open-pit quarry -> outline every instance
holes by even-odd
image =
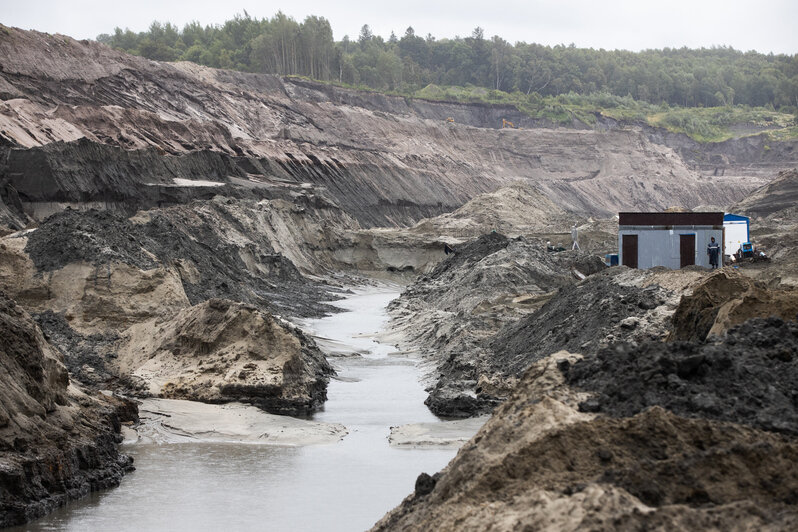
[[[614,530],[790,530],[798,527],[798,142],[753,136],[707,145],[644,125],[601,122],[601,127],[500,129],[506,107],[420,100],[343,88],[302,79],[217,70],[188,63],[161,63],[127,55],[97,43],[0,26],[0,526],[16,530]],[[604,254],[617,252],[617,212],[717,209],[750,217],[752,238],[770,260],[731,264],[719,270],[607,267]],[[577,227],[579,247],[572,250],[572,227]]]

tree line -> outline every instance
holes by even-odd
[[[161,61],[189,61],[213,67],[283,75],[298,75],[329,82],[411,94],[428,85],[471,86],[524,95],[551,96],[570,93],[581,94],[605,93],[646,102],[687,107],[731,106],[738,104],[775,107],[787,112],[798,112],[798,55],[741,52],[730,47],[663,49],[638,52],[519,43],[512,44],[497,35],[487,39],[479,26],[469,36],[446,39],[417,35],[411,26],[399,37],[392,33],[387,40],[373,34],[368,24],[363,26],[355,41],[346,36],[336,43],[329,20],[311,15],[300,22],[280,12],[270,18],[254,19],[245,12],[220,25],[201,25],[194,21],[180,29],[169,23],[153,22],[147,31],[136,33],[116,27],[113,34],[100,34],[96,40],[126,52]]]

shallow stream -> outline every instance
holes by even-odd
[[[331,360],[339,375],[329,383],[327,405],[313,420],[342,423],[350,433],[339,443],[304,447],[283,447],[259,445],[197,443],[125,445],[122,451],[134,457],[137,470],[124,478],[120,487],[87,496],[27,526],[24,530],[125,531],[160,530],[365,531],[413,490],[416,477],[422,472],[433,473],[443,468],[457,451],[450,448],[402,449],[390,447],[387,438],[391,426],[437,420],[423,404],[426,395],[418,381],[419,376],[414,361],[396,353],[393,346],[376,342],[371,335],[385,327],[387,303],[398,295],[393,288],[370,288],[335,304],[348,311],[325,318],[306,322],[303,326],[319,338],[323,347],[340,353],[357,352],[362,356],[337,356]]]

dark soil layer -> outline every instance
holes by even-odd
[[[4,464],[4,469],[0,474],[0,527],[19,525],[43,516],[70,501],[81,498],[92,492],[118,486],[125,473],[133,470],[132,458],[118,453],[116,439],[110,431],[82,444],[62,444],[23,451],[17,449],[0,451]]]
[[[184,280],[183,285],[190,302],[194,304],[213,298],[227,299],[247,303],[258,304],[273,311],[287,311],[296,316],[321,315],[315,302],[323,299],[323,292],[312,282],[303,277],[291,262],[273,249],[267,241],[261,242],[257,249],[251,249],[263,271],[262,275],[256,277],[250,274],[238,248],[220,239],[218,232],[214,230],[213,220],[204,219],[200,216],[193,220],[172,216],[168,213],[154,211],[151,221],[142,227],[143,232],[154,243],[148,249],[167,265],[177,260],[190,260],[200,273],[200,281],[192,283]]]
[[[108,211],[78,211],[69,209],[49,217],[29,236],[26,251],[40,271],[52,271],[81,260],[96,265],[119,262],[146,269],[164,265],[174,265],[176,261],[188,261],[198,272],[198,278],[183,278],[183,287],[192,305],[215,297],[254,304],[268,311],[306,317],[322,315],[333,310],[330,306],[317,303],[330,297],[321,286],[303,277],[291,262],[273,249],[269,241],[263,238],[251,249],[243,250],[223,239],[213,218],[187,207],[151,211],[151,219],[145,224],[132,223],[121,215]],[[249,255],[258,266],[258,275],[254,274],[242,258],[243,253]],[[224,212],[217,208],[215,215],[224,216]]]
[[[208,150],[198,150],[187,154],[169,156],[154,148],[130,150],[98,143],[83,138],[73,142],[56,142],[33,148],[10,150],[7,158],[0,163],[0,174],[8,175],[22,202],[100,202],[117,207],[128,214],[133,214],[136,210],[190,202],[195,199],[210,199],[216,194],[253,197],[258,190],[236,187],[229,183],[228,177],[246,177],[244,170],[238,167],[229,155]],[[220,186],[181,187],[173,185],[173,178],[196,179],[196,175],[223,184]]]
[[[602,412],[619,417],[630,416],[656,404],[683,416],[731,421],[767,430],[798,435],[798,323],[784,321],[778,318],[758,318],[731,329],[724,338],[713,337],[707,344],[650,342],[636,347],[623,344],[601,350],[594,356],[561,368],[570,386],[596,393],[595,398],[580,404],[581,410]]]
[[[469,263],[474,264],[478,262],[485,257],[493,254],[509,245],[510,239],[499,233],[493,232],[484,235],[456,249],[454,253],[438,264],[429,275],[428,277],[432,279],[438,278],[443,276],[448,272],[454,271]]]
[[[64,361],[71,378],[95,390],[113,389],[125,394],[130,393],[140,396],[146,396],[146,386],[140,383],[136,384],[126,379],[122,383],[116,372],[106,366],[116,355],[114,348],[119,339],[119,335],[113,332],[84,335],[74,330],[62,314],[53,312],[48,310],[33,317],[50,343],[59,347],[64,354]]]
[[[97,490],[118,485],[126,471],[132,470],[132,459],[117,452],[121,419],[134,420],[136,413],[131,403],[115,399],[99,400],[86,395],[76,396],[68,391],[69,379],[59,353],[50,346],[30,316],[0,291],[0,527],[21,524],[40,516],[67,502]]]
[[[489,345],[495,354],[494,365],[507,374],[520,375],[531,363],[560,350],[583,353],[595,348],[620,321],[626,318],[640,316],[663,303],[664,299],[658,287],[654,286],[643,289],[624,286],[612,282],[612,277],[624,271],[616,267],[591,276],[579,284],[564,287],[539,310],[500,331]]]
[[[4,231],[12,231],[24,228],[28,220],[20,200],[17,190],[10,183],[2,183],[0,186],[0,235]],[[0,160],[7,158],[10,149],[0,146]]]
[[[110,211],[93,210],[85,212],[68,209],[48,218],[37,230],[30,234],[25,250],[40,271],[51,271],[59,269],[73,262],[85,262],[96,265],[112,262],[122,262],[142,269],[156,268],[157,262],[143,250],[154,246],[154,242],[143,234],[140,228],[123,217]]]

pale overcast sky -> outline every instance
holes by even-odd
[[[112,32],[117,26],[138,32],[145,30],[153,20],[183,25],[192,20],[205,24],[219,24],[245,10],[254,18],[270,17],[279,10],[299,21],[310,15],[325,16],[331,23],[336,41],[347,34],[356,39],[362,24],[369,24],[375,34],[388,38],[392,30],[400,37],[412,25],[417,35],[444,38],[469,35],[476,26],[482,27],[487,37],[498,35],[512,42],[521,41],[552,45],[573,43],[579,47],[636,50],[667,47],[729,45],[739,50],[795,54],[798,50],[798,0],[663,0],[659,1],[641,0],[396,0],[388,2],[377,0],[292,0],[286,3],[263,0],[204,1],[168,0],[97,1],[91,0],[0,0],[0,22],[6,25],[68,35],[81,39]]]

